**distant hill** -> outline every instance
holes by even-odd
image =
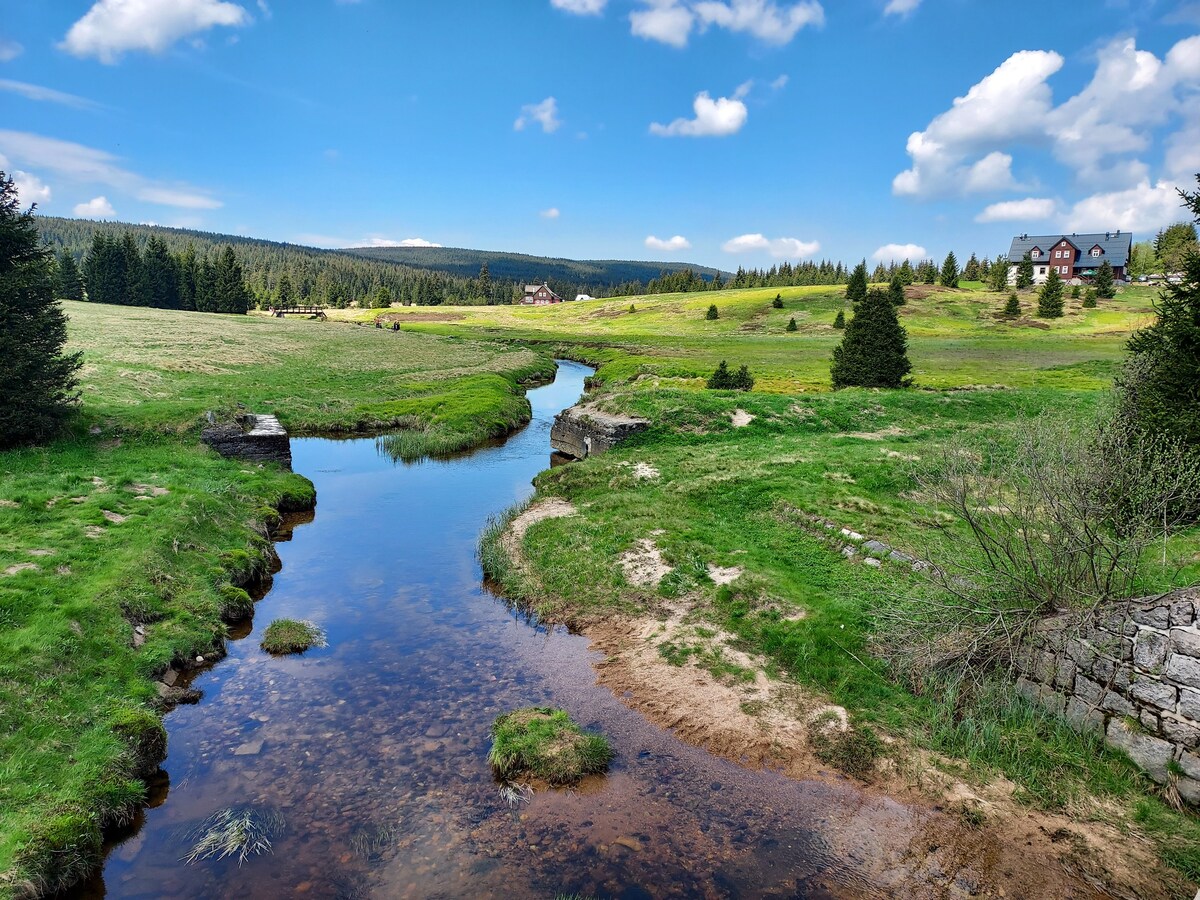
[[[476,277],[485,261],[491,278],[507,281],[538,283],[549,281],[612,287],[635,282],[647,283],[665,272],[676,272],[690,269],[710,280],[720,270],[689,263],[653,261],[597,260],[578,260],[534,256],[524,254],[454,248],[396,247],[365,247],[346,249],[338,252],[359,257],[400,264],[412,268],[449,273],[466,278]],[[728,278],[730,273],[722,272],[722,278]]]

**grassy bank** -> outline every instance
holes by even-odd
[[[540,475],[538,498],[559,497],[575,505],[578,516],[537,521],[524,535],[522,567],[504,566],[498,530],[491,531],[483,555],[512,594],[550,619],[588,621],[619,611],[660,618],[683,605],[696,625],[686,643],[664,634],[657,651],[670,663],[701,665],[721,679],[749,678],[726,650],[744,651],[764,661],[769,677],[794,680],[849,708],[854,716],[956,759],[971,779],[1008,776],[1028,803],[1058,811],[1106,808],[1119,825],[1150,836],[1163,858],[1189,879],[1200,879],[1200,830],[1192,816],[1171,811],[1127,759],[1029,705],[999,683],[973,690],[931,683],[915,696],[871,653],[881,611],[935,589],[905,563],[867,564],[863,552],[848,560],[814,516],[915,556],[941,562],[970,562],[969,537],[918,492],[913,474],[953,439],[1004,441],[1014,423],[1048,415],[1085,422],[1100,411],[1129,334],[1149,316],[1151,296],[1145,291],[1128,291],[1096,311],[1074,308],[1063,320],[1003,322],[993,315],[1005,298],[979,291],[935,292],[912,298],[902,312],[922,390],[827,392],[829,350],[839,336],[825,330],[841,300],[827,289],[784,290],[785,310],[771,310],[774,289],[579,305],[562,310],[473,310],[459,321],[417,322],[411,328],[545,340],[567,354],[600,361],[605,405],[652,419],[652,428],[612,453]],[[1200,582],[1200,533],[1172,540],[1166,565],[1147,568],[1145,591]],[[766,390],[745,395],[704,391],[697,385],[719,357],[749,365]],[[650,540],[670,571],[657,586],[634,584],[626,567],[630,552]],[[809,314],[798,336],[782,330],[803,305]],[[713,582],[710,567],[742,572],[730,585]],[[716,324],[702,319],[710,301],[723,311]],[[755,417],[746,427],[734,427],[736,409]],[[653,328],[634,327],[639,315]]]
[[[312,486],[300,476],[220,458],[198,443],[203,412],[273,411],[293,433],[360,430],[400,425],[406,457],[469,446],[526,422],[530,411],[519,382],[550,376],[553,362],[530,351],[460,339],[407,335],[345,325],[189,314],[69,303],[71,348],[84,350],[83,402],[75,433],[52,446],[0,453],[0,888],[0,896],[40,892],[71,883],[99,861],[102,827],[128,820],[144,796],[140,776],[154,769],[166,745],[158,714],[175,697],[157,680],[169,667],[183,669],[220,655],[227,623],[253,611],[245,586],[266,569],[271,552],[267,535],[280,510],[312,505]]]

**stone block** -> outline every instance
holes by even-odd
[[[1195,753],[1185,752],[1180,755],[1179,762],[1181,768],[1186,776],[1195,779],[1200,780],[1200,756]]]
[[[222,456],[256,462],[273,462],[290,471],[292,459],[289,435],[275,416],[248,414],[240,417],[236,424],[213,425],[202,430],[201,440]]]
[[[1196,614],[1195,603],[1189,599],[1182,599],[1172,603],[1170,609],[1170,623],[1172,627],[1183,627],[1192,625],[1196,620]]]
[[[1180,692],[1178,710],[1178,715],[1182,718],[1188,719],[1200,722],[1200,691],[1188,688],[1181,688]]]
[[[1060,717],[1064,715],[1066,702],[1066,698],[1061,694],[1048,687],[1043,686],[1040,692],[1039,699],[1040,704],[1052,715]]]
[[[1100,705],[1101,709],[1114,715],[1136,717],[1137,711],[1132,703],[1122,695],[1114,691],[1110,691],[1104,695]]]
[[[872,554],[881,555],[886,555],[890,552],[891,548],[877,540],[871,540],[864,543],[862,546],[865,551]]]
[[[577,459],[583,459],[590,455],[606,452],[631,436],[647,429],[651,423],[647,420],[608,413],[591,406],[581,405],[564,410],[555,418],[550,437],[551,449],[564,453]]]
[[[1200,629],[1193,627],[1180,627],[1170,629],[1170,652],[1178,653],[1189,656],[1200,657]]]
[[[1144,672],[1161,672],[1162,668],[1165,663],[1170,641],[1165,633],[1151,629],[1141,629],[1136,638],[1133,654],[1133,662],[1135,667]]]
[[[1074,661],[1069,658],[1062,658],[1058,660],[1058,664],[1053,686],[1060,689],[1069,690],[1073,688],[1074,681],[1077,671],[1077,667]]]
[[[1017,693],[1030,702],[1036,702],[1039,696],[1039,686],[1026,677],[1022,676],[1017,679],[1016,686]]]
[[[1174,745],[1167,741],[1142,733],[1138,730],[1129,728],[1122,719],[1114,719],[1109,722],[1106,734],[1106,741],[1112,746],[1123,751],[1158,784],[1166,783],[1167,775],[1167,765],[1173,759],[1175,750]]]
[[[1077,675],[1074,687],[1074,693],[1077,699],[1092,707],[1098,707],[1105,693],[1103,686],[1081,675]]]
[[[1066,655],[1080,667],[1087,669],[1091,668],[1096,662],[1097,654],[1095,647],[1089,642],[1079,638],[1068,639],[1065,649]]]
[[[1168,658],[1165,673],[1166,678],[1182,686],[1200,689],[1200,660],[1181,654],[1173,653]]]
[[[1161,720],[1161,732],[1168,739],[1182,745],[1185,749],[1194,750],[1200,747],[1200,727],[1195,723],[1186,722],[1171,716],[1163,716]]]
[[[1177,781],[1176,787],[1181,797],[1188,803],[1194,806],[1200,804],[1200,781],[1187,777],[1180,777]]]
[[[1165,630],[1170,627],[1170,604],[1161,601],[1141,606],[1136,605],[1131,608],[1130,617],[1136,624],[1158,629]]]
[[[1142,710],[1138,718],[1141,724],[1149,733],[1157,736],[1161,736],[1161,724],[1159,718],[1152,712],[1148,710]]]
[[[1159,710],[1174,711],[1176,707],[1178,696],[1178,690],[1175,686],[1150,678],[1144,678],[1130,685],[1128,692],[1130,697],[1136,701]]]
[[[1058,667],[1058,661],[1054,654],[1048,651],[1042,651],[1037,655],[1033,675],[1033,679],[1044,684],[1052,684]]]
[[[1105,715],[1092,705],[1073,697],[1066,704],[1064,715],[1068,722],[1078,731],[1103,731],[1105,724]]]
[[[1098,657],[1091,668],[1091,676],[1097,681],[1104,683],[1112,683],[1118,663],[1106,657]]]

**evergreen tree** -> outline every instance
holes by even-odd
[[[1070,292],[1071,299],[1077,299],[1081,297],[1081,287],[1078,285],[1073,285]]]
[[[477,281],[479,294],[490,302],[492,295],[492,284],[489,269],[486,261],[484,261],[481,266]]]
[[[709,378],[706,383],[708,389],[720,390],[732,388],[733,375],[729,371],[725,360],[721,360],[717,368]]]
[[[991,274],[991,262],[986,256],[980,261],[979,268],[979,272],[980,280],[987,284]]]
[[[1017,293],[1014,291],[1009,294],[1007,302],[1002,313],[1007,317],[1014,318],[1021,316],[1021,309]]]
[[[903,285],[908,286],[914,283],[914,272],[909,260],[905,259],[899,268],[898,273],[901,279]]]
[[[877,265],[872,275],[871,281],[876,284],[889,282],[890,278],[888,271],[880,261]]]
[[[1016,286],[1018,290],[1026,289],[1032,286],[1034,281],[1034,270],[1031,253],[1026,251],[1017,267]]]
[[[78,301],[84,299],[84,294],[82,277],[74,257],[70,252],[64,250],[59,254],[56,275],[55,293],[58,298]]]
[[[706,313],[706,319],[711,321],[719,319],[719,312],[717,306],[714,304],[710,304]]]
[[[120,249],[124,264],[124,281],[123,298],[118,302],[134,306],[149,306],[142,258],[135,235],[128,231],[123,234],[120,244]]]
[[[962,279],[969,282],[975,282],[981,280],[980,269],[980,265],[975,253],[972,253],[962,272]]]
[[[1005,255],[1000,255],[991,266],[988,275],[988,281],[990,289],[997,292],[1007,289],[1008,285],[1010,269],[1010,264],[1008,259]]]
[[[170,253],[165,243],[153,235],[147,242],[141,266],[142,270],[141,281],[146,304],[153,307],[168,309],[182,308],[179,293],[179,275],[176,260]]]
[[[383,309],[391,308],[393,297],[389,288],[381,285],[373,295],[371,304],[372,308]]]
[[[280,307],[290,307],[295,305],[295,296],[291,280],[285,271],[280,277],[276,286],[276,305]]]
[[[783,301],[781,296],[778,292],[772,303],[772,307],[776,309],[783,309],[784,307]]]
[[[891,279],[888,292],[892,303],[897,306],[902,306],[906,304],[906,298],[904,285],[899,274],[897,274]]]
[[[952,250],[947,255],[941,268],[939,278],[940,282],[944,287],[951,288],[957,288],[959,283],[959,270],[955,255]]]
[[[853,302],[858,302],[866,297],[868,287],[866,263],[865,259],[854,268],[847,285],[845,297]]]
[[[1200,249],[1195,225],[1187,221],[1173,224],[1157,235],[1154,244],[1155,255],[1161,263],[1163,272],[1174,273],[1181,271],[1186,258]]]
[[[834,349],[831,370],[831,379],[835,389],[851,386],[897,388],[906,387],[911,383],[911,364],[907,357],[907,334],[897,317],[896,309],[887,291],[872,289],[857,309],[846,327],[843,341]]]
[[[124,302],[125,278],[124,257],[119,246],[104,233],[99,231],[94,234],[91,246],[84,261],[83,271],[88,301],[105,304],[118,304]]]
[[[198,264],[194,245],[189,242],[182,254],[177,259],[177,264],[176,268],[179,280],[179,291],[180,308],[184,310],[196,310],[196,285]]]
[[[749,391],[753,389],[755,380],[750,373],[747,365],[743,364],[739,368],[738,372],[733,375],[731,387],[736,390]]]
[[[833,327],[840,330],[845,328],[845,316],[843,310],[839,310],[834,320]]]
[[[42,245],[32,208],[22,213],[14,181],[0,170],[0,356],[5,370],[0,382],[0,447],[9,447],[50,436],[66,418],[76,397],[76,375],[81,363],[81,353],[63,353],[67,338],[65,312],[54,297],[53,254]]]
[[[931,259],[924,262],[924,271],[922,281],[927,285],[932,285],[936,283],[938,271],[936,266]]]
[[[1104,299],[1111,299],[1115,297],[1115,288],[1113,268],[1109,261],[1105,259],[1098,268],[1094,280],[1094,284],[1097,297]]]
[[[796,332],[798,328],[796,321],[793,316],[786,327],[786,332]]]
[[[1037,316],[1044,318],[1055,318],[1063,316],[1063,282],[1058,273],[1056,266],[1051,266],[1047,280],[1042,284],[1039,294]]]
[[[220,312],[217,303],[217,277],[215,267],[210,257],[206,254],[197,261],[195,284],[195,307],[197,311],[206,312]]]
[[[1097,304],[1097,296],[1094,287],[1090,287],[1086,290],[1082,304],[1082,308],[1096,308]]]
[[[249,307],[249,293],[245,285],[241,266],[231,245],[227,245],[217,260],[214,268],[213,303],[215,312],[245,314]]]

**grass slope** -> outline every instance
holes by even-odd
[[[312,504],[312,487],[300,476],[219,458],[197,441],[204,410],[274,411],[293,433],[404,425],[404,455],[465,447],[520,425],[530,414],[519,381],[549,375],[554,364],[529,350],[465,340],[401,334],[337,324],[220,316],[70,303],[70,346],[85,352],[82,410],[75,434],[51,446],[0,453],[0,895],[59,888],[78,878],[99,859],[101,827],[129,817],[143,796],[138,776],[157,765],[166,739],[158,720],[159,690],[153,679],[169,667],[220,651],[227,620],[246,616],[254,608],[243,586],[265,567],[271,549],[265,534],[278,520],[277,509]]]

